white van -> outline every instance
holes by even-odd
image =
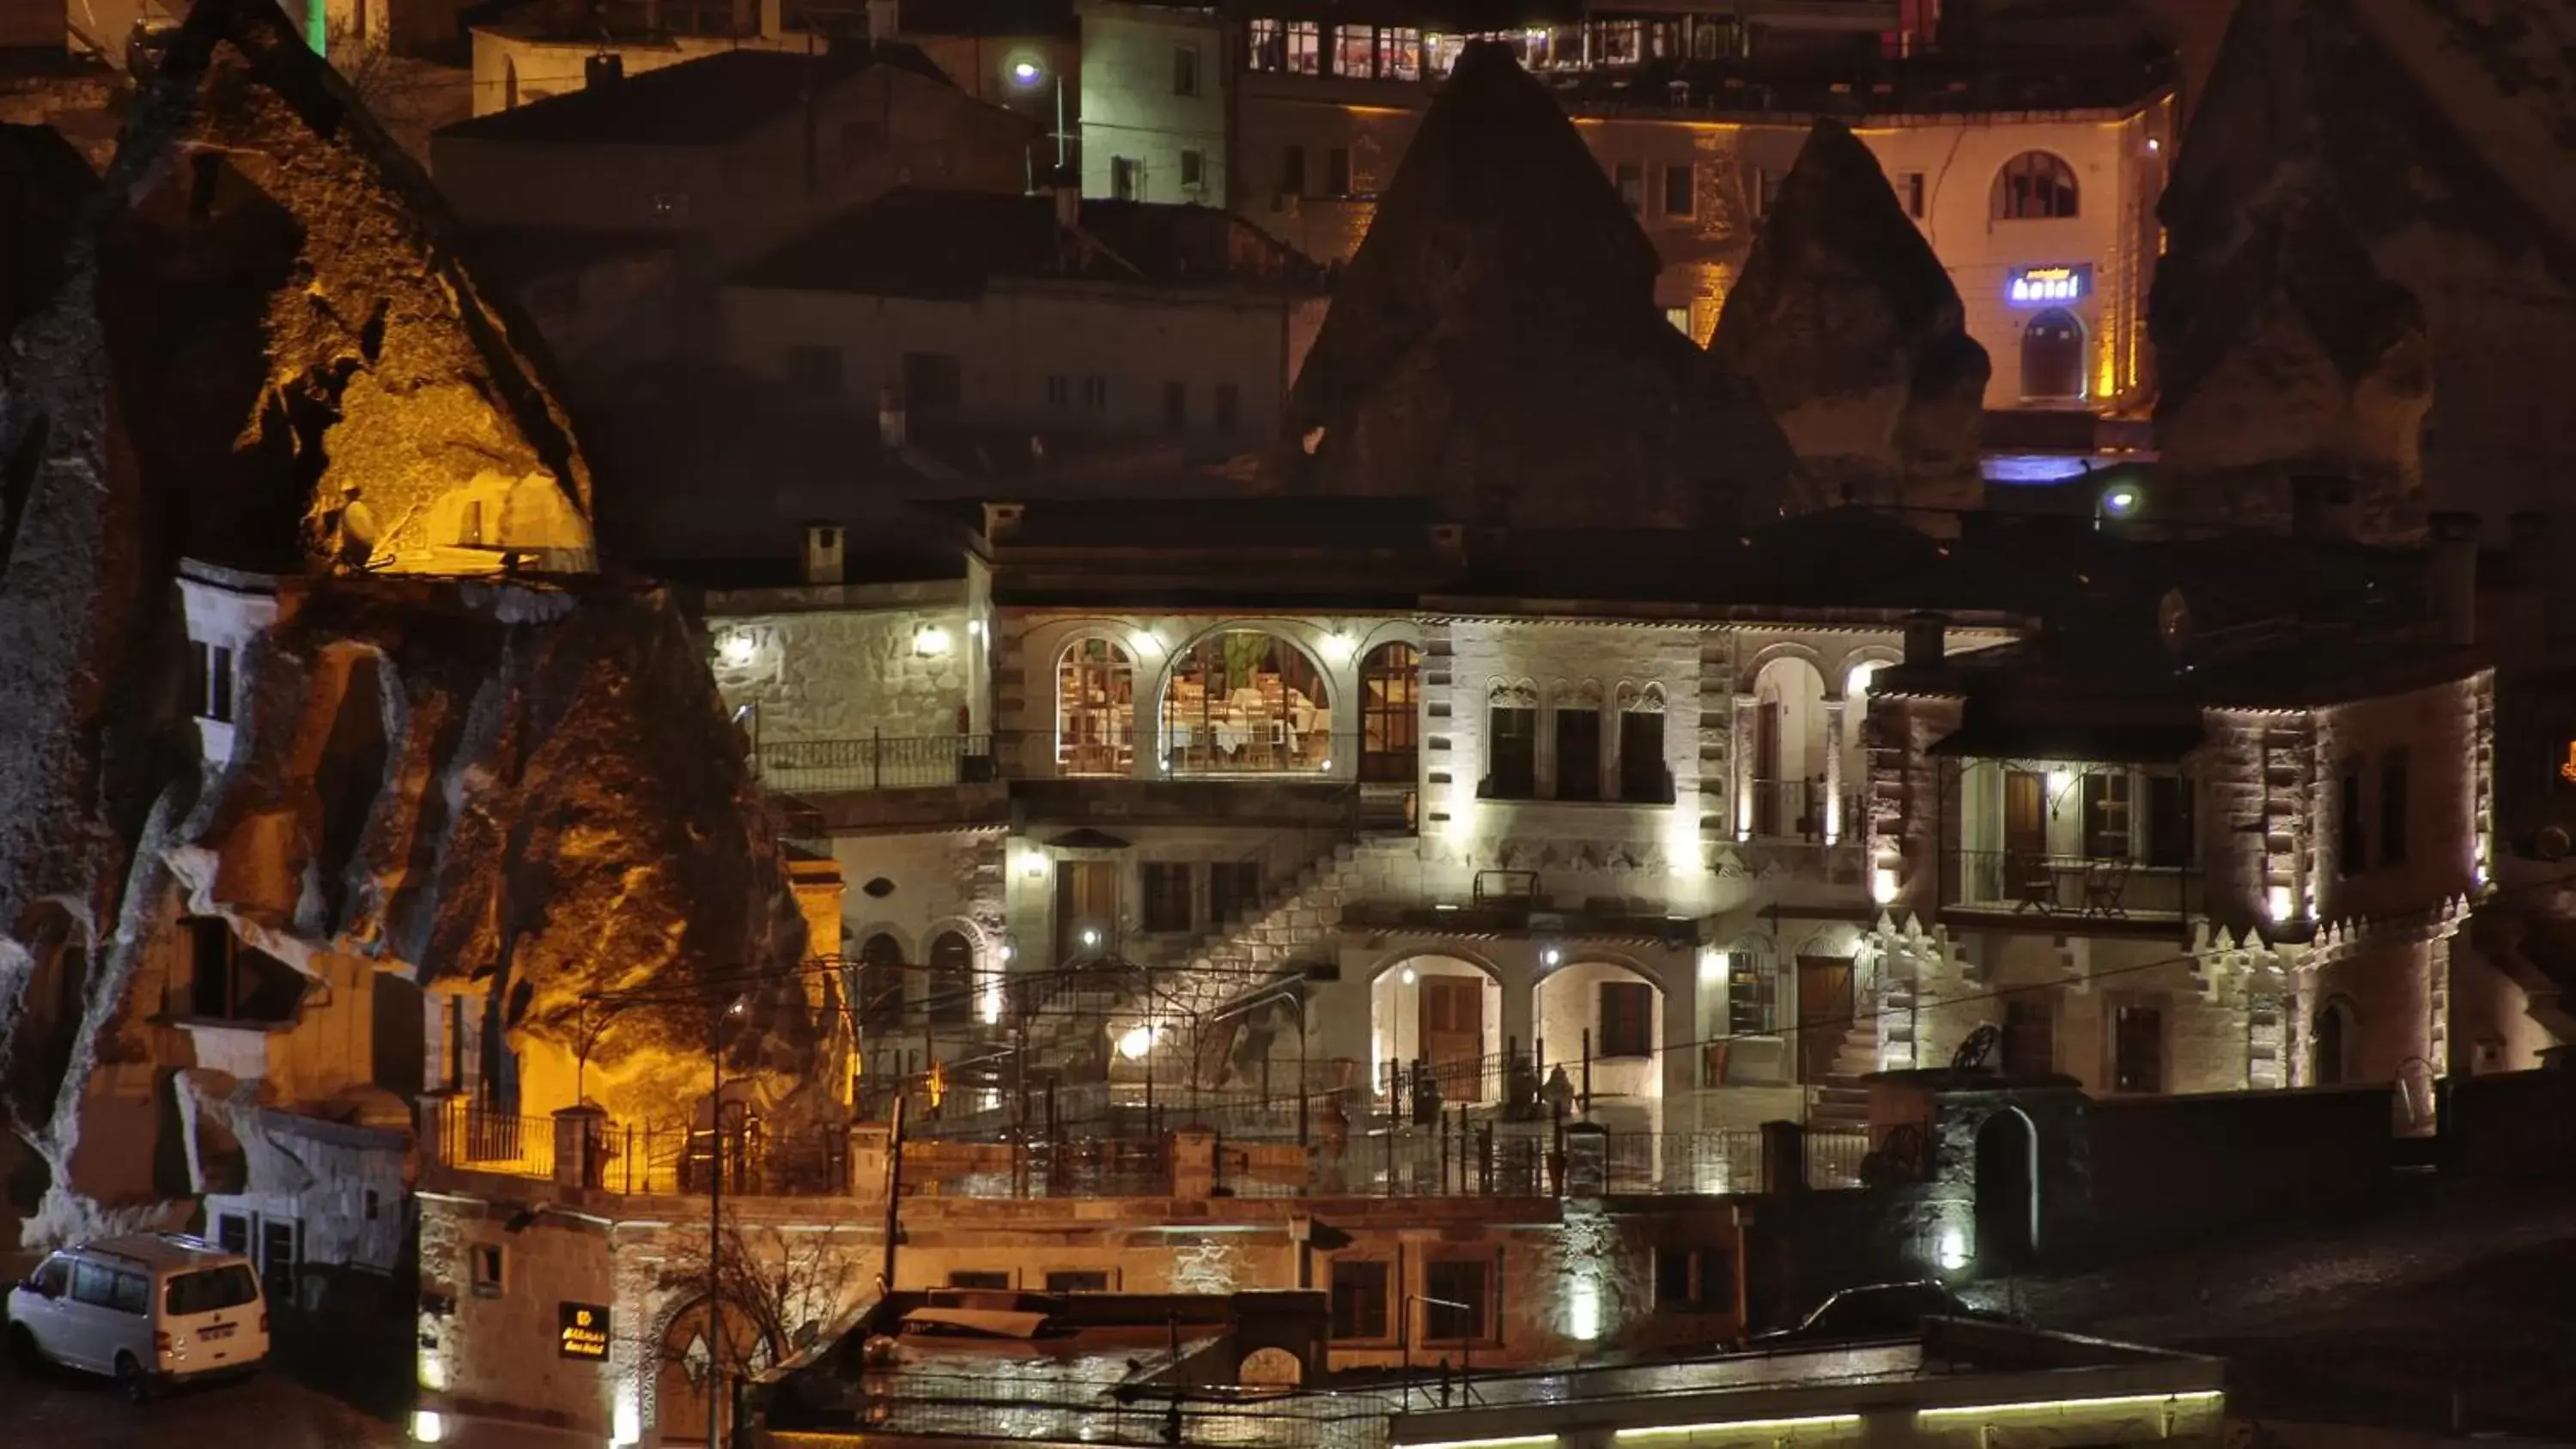
[[[186,1235],[160,1234],[108,1238],[53,1253],[7,1296],[7,1337],[10,1350],[25,1360],[42,1360],[116,1377],[129,1399],[141,1402],[162,1386],[200,1376],[251,1372],[266,1358],[269,1344],[267,1311],[258,1277],[247,1259]]]

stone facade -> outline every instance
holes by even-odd
[[[989,729],[986,632],[990,620],[989,587],[982,570],[970,563],[966,579],[939,583],[851,586],[829,584],[713,595],[706,602],[711,661],[727,703],[754,711],[746,725],[760,745],[869,739],[909,740],[979,733]]]

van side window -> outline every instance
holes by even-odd
[[[115,1275],[109,1307],[115,1311],[140,1316],[150,1314],[150,1279],[146,1275],[130,1272],[119,1271]]]
[[[43,1263],[35,1276],[35,1280],[40,1290],[48,1297],[59,1298],[68,1291],[71,1273],[71,1262],[57,1256]]]
[[[108,1308],[114,1311],[140,1314],[146,1311],[148,1304],[148,1287],[139,1275],[118,1270],[103,1264],[81,1261],[74,1265],[72,1297],[75,1302]]]

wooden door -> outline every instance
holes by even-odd
[[[2004,850],[2008,856],[2019,858],[2039,858],[2047,854],[2045,777],[2037,772],[2014,770],[2005,774],[2003,824]]]
[[[1481,977],[1428,975],[1418,978],[1420,1051],[1439,1081],[1443,1102],[1481,1101],[1484,983]]]
[[[1115,861],[1063,861],[1058,872],[1058,882],[1056,962],[1113,954],[1118,914],[1118,865]]]
[[[1799,1056],[1802,1082],[1819,1082],[1831,1075],[1854,1018],[1855,1003],[1852,961],[1848,958],[1808,957],[1798,957]]]

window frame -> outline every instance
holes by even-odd
[[[1426,1347],[1449,1345],[1489,1345],[1497,1342],[1496,1329],[1499,1322],[1499,1276],[1497,1259],[1490,1255],[1451,1255],[1432,1256],[1422,1263],[1420,1300],[1424,1308],[1421,1343]],[[1436,1275],[1470,1269],[1476,1274],[1476,1290],[1472,1295],[1441,1287]],[[1474,1313],[1475,1319],[1463,1333],[1446,1333],[1442,1329],[1462,1327],[1453,1318],[1463,1312]],[[1468,1301],[1474,1306],[1467,1310],[1447,1308],[1428,1300],[1435,1298]]]
[[[1651,983],[1611,977],[1595,982],[1594,1016],[1596,1053],[1602,1060],[1628,1060],[1651,1059],[1654,1055],[1655,992]],[[1634,1006],[1633,1021],[1628,1006],[1613,1009],[1613,995]]]
[[[2032,147],[2008,158],[1997,170],[1990,195],[1989,221],[2074,220],[2082,215],[2082,188],[2072,163],[2053,152]]]
[[[1485,712],[1485,769],[1479,792],[1484,799],[1529,800],[1538,797],[1538,700],[1534,686],[1498,682],[1489,689]]]
[[[1185,934],[1192,929],[1194,917],[1194,865],[1185,861],[1139,861],[1139,930],[1147,934]]]
[[[1662,168],[1661,215],[1674,219],[1688,219],[1696,216],[1696,163],[1692,162],[1665,163]]]
[[[1393,1339],[1395,1264],[1382,1257],[1337,1255],[1331,1259],[1327,1274],[1327,1336],[1330,1343],[1384,1343]],[[1353,1307],[1370,1311],[1351,1314],[1351,1332],[1343,1332],[1345,1325],[1343,1277],[1347,1269],[1374,1279],[1373,1293],[1359,1296]]]
[[[2383,752],[2379,763],[2377,824],[2379,836],[2377,861],[2380,866],[2402,865],[2408,859],[2407,838],[2410,829],[2411,761],[2407,747],[2395,746]]]
[[[1178,98],[1198,99],[1201,90],[1202,70],[1200,53],[1197,45],[1181,42],[1173,45],[1171,70],[1172,94]]]

